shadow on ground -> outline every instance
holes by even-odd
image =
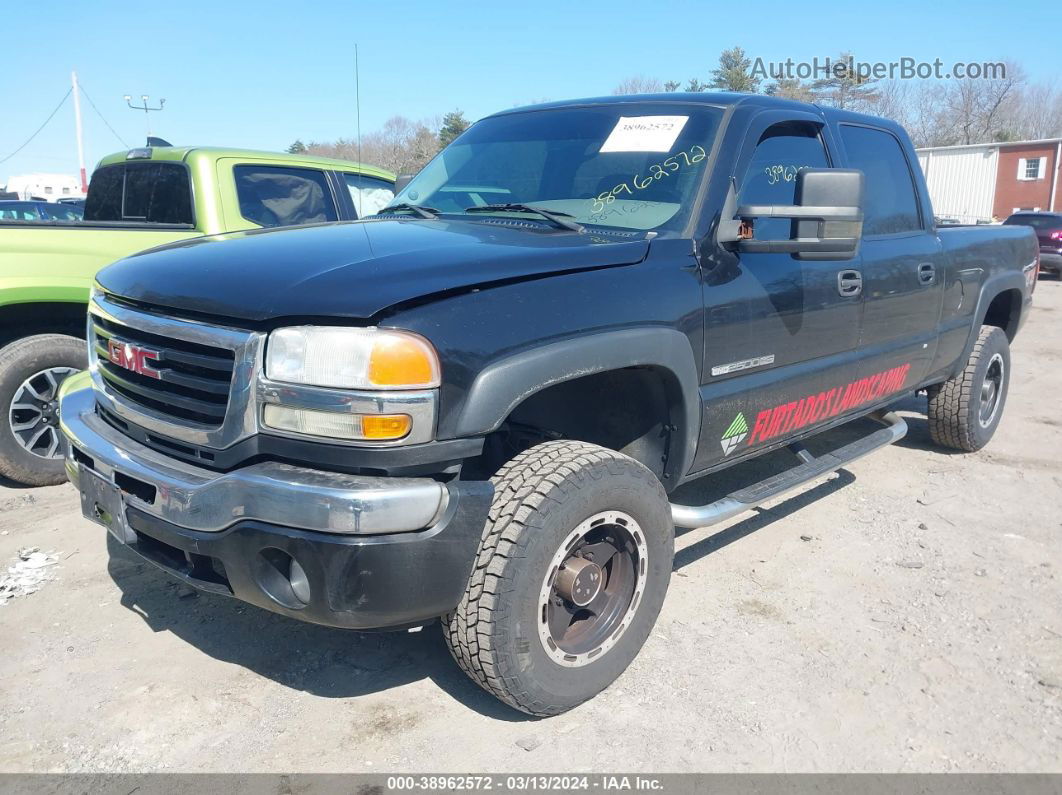
[[[352,698],[376,693],[428,678],[462,704],[486,716],[507,721],[533,720],[528,716],[508,707],[481,689],[461,672],[445,647],[438,625],[430,625],[417,632],[359,632],[330,628],[289,619],[221,595],[193,591],[109,538],[109,574],[122,592],[121,604],[139,615],[156,632],[170,632],[214,658],[246,668],[287,687],[328,698]]]
[[[389,632],[369,633],[335,629],[296,621],[220,595],[194,592],[109,538],[109,574],[122,592],[122,605],[137,613],[156,632],[170,632],[214,658],[246,668],[285,686],[326,698],[352,698],[376,693],[428,678],[457,701],[487,717],[508,721],[533,720],[496,700],[466,677],[449,656],[437,624],[415,632]],[[787,517],[810,504],[855,482],[855,476],[843,469],[824,482],[679,550],[673,565],[676,571]],[[683,486],[672,495],[675,503],[704,504],[794,465],[794,455],[782,449]],[[821,453],[849,442],[877,425],[860,419],[805,442],[811,453]],[[919,415],[909,415],[925,402],[899,403],[913,429],[905,445],[928,445],[928,433],[918,429]],[[711,532],[678,530],[678,534]]]

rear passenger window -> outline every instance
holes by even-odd
[[[335,202],[324,172],[312,169],[248,165],[240,165],[233,168],[238,200],[242,217],[264,227],[321,223],[338,220]]]
[[[800,171],[810,168],[828,168],[829,164],[825,148],[814,125],[792,122],[770,126],[760,138],[740,188],[738,205],[791,205],[795,204],[796,178]],[[765,240],[786,239],[790,237],[792,222],[788,219],[756,218],[756,238]]]
[[[898,140],[890,133],[872,128],[841,125],[841,135],[851,168],[863,171],[865,176],[864,220],[863,235],[889,234],[920,230],[922,226],[913,180],[908,163]]]
[[[355,207],[357,217],[362,218],[375,214],[384,208],[394,197],[394,184],[381,179],[353,173],[343,173],[343,177]]]

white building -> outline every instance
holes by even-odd
[[[84,198],[85,194],[81,189],[80,179],[75,176],[63,174],[34,173],[24,175],[10,176],[6,187],[7,191],[17,193],[20,199],[40,198],[49,201],[55,201],[60,198]]]

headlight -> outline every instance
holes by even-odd
[[[429,342],[413,333],[373,328],[355,328],[303,326],[278,329],[269,335],[266,360],[266,376],[275,381],[345,389],[420,389],[440,386],[440,371],[438,357]]]

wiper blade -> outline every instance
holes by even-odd
[[[566,220],[574,217],[569,213],[541,208],[519,203],[507,203],[503,204],[490,204],[466,208],[465,213],[485,212],[510,212],[533,213],[541,216],[558,227],[577,232],[584,232],[584,227],[574,221]]]
[[[422,205],[407,203],[401,203],[389,206],[376,213],[376,215],[384,215],[404,211],[411,212],[421,218],[428,219],[432,219],[436,218],[440,215],[440,211],[434,208]]]

